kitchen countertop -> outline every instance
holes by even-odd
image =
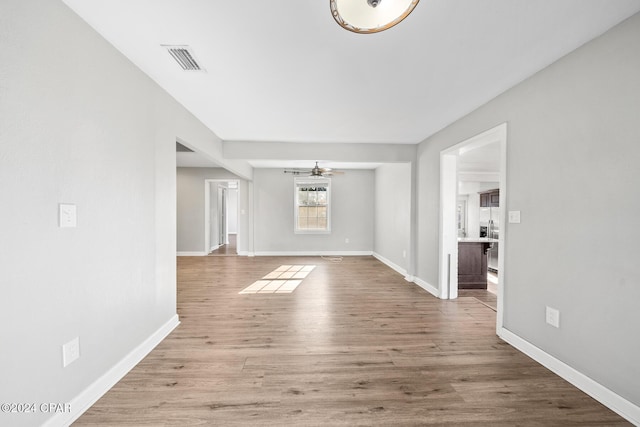
[[[499,241],[498,239],[488,238],[458,238],[458,242],[461,243],[498,243]]]

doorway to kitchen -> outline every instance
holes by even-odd
[[[495,289],[497,296],[496,307],[497,329],[501,329],[503,316],[504,266],[504,247],[505,233],[501,232],[500,224],[504,224],[506,193],[506,173],[507,125],[504,123],[441,152],[440,233],[440,275],[439,279],[440,299],[454,299],[458,297],[459,282],[485,288],[493,285],[488,283],[490,278],[497,282]],[[489,275],[488,262],[492,259],[493,275]],[[495,258],[490,258],[492,251]]]
[[[238,227],[239,180],[213,179],[206,179],[205,184],[205,250],[208,255],[237,255]]]

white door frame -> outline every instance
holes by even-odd
[[[227,208],[227,204],[228,188],[220,185],[218,187],[218,211],[220,215],[218,217],[219,228],[218,229],[218,246],[229,243],[227,225],[228,227],[227,219],[228,213]]]
[[[495,127],[442,151],[440,161],[440,270],[439,279],[440,299],[453,299],[458,297],[458,291],[457,272],[458,268],[457,261],[458,250],[456,221],[457,185],[457,157],[467,151],[492,143],[500,143],[500,186],[499,215],[501,227],[499,238],[498,254],[499,258],[498,269],[498,284],[496,330],[501,331],[503,322],[505,262],[504,264],[506,220],[507,156],[507,122]]]
[[[219,186],[222,183],[235,182],[238,193],[237,202],[239,205],[240,195],[240,189],[239,180],[235,179],[205,179],[204,194],[204,205],[205,225],[204,230],[205,236],[204,249],[206,254],[211,253],[211,221],[210,217],[211,189],[213,185]],[[228,222],[225,230],[226,234],[225,238],[225,242],[228,243]],[[238,227],[237,234],[237,241],[239,240],[240,230]],[[225,220],[228,221],[228,210],[225,214]],[[237,208],[236,211],[239,216],[239,211]],[[228,208],[228,203],[224,205]],[[227,191],[226,195],[228,195]],[[238,222],[239,224],[239,217]]]
[[[440,292],[439,297],[442,299],[453,299],[457,298],[458,286],[457,269],[458,249],[456,216],[458,191],[457,190],[457,151],[452,153],[448,150],[441,152],[440,160],[440,220],[439,241],[440,249],[439,288]]]

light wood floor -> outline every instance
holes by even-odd
[[[371,257],[347,257],[340,264],[319,258],[237,257],[179,257],[178,310],[182,324],[145,359],[76,422],[75,426],[210,425],[233,426],[342,426],[375,425],[398,426],[435,425],[462,426],[599,426],[630,425],[621,418],[495,336],[495,312],[472,297],[451,301],[438,300]],[[314,264],[318,266],[292,294],[262,294],[239,295],[239,291],[282,264]]]
[[[229,234],[228,238],[230,242],[221,246],[217,249],[211,252],[209,256],[237,256],[237,235],[233,234]]]
[[[474,298],[494,311],[497,311],[497,285],[498,275],[492,272],[488,272],[487,289],[459,289],[458,294],[459,298],[465,298],[469,297]]]

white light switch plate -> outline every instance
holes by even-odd
[[[59,204],[59,227],[64,228],[69,228],[76,227],[77,223],[77,212],[76,205],[72,204]]]
[[[509,223],[519,223],[521,222],[520,217],[520,211],[509,211],[508,214],[508,219]]]

